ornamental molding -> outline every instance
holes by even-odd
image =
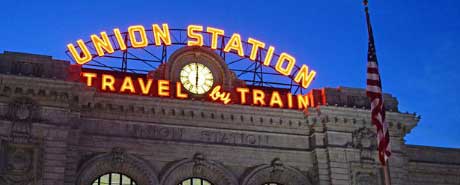
[[[150,166],[148,162],[137,156],[128,153],[122,148],[115,147],[117,148],[113,148],[111,152],[97,154],[90,158],[86,160],[79,166],[77,174],[77,180],[76,185],[86,185],[90,184],[97,178],[102,175],[109,173],[115,172],[123,174],[128,176],[134,180],[137,184],[148,185],[157,185],[159,182],[157,176],[157,174],[152,166]]]
[[[19,185],[40,184],[42,180],[41,178],[43,173],[42,171],[43,167],[43,151],[40,144],[18,144],[2,140],[0,143],[0,185]]]
[[[303,172],[293,167],[285,165],[283,163],[279,158],[275,158],[271,163],[272,164],[267,164],[259,165],[249,169],[241,183],[243,185],[249,185],[269,183],[269,182],[281,184],[292,185],[311,185],[312,183],[310,176],[307,172]]]
[[[32,122],[39,121],[40,119],[40,107],[35,101],[27,97],[17,97],[10,102],[5,116],[4,117],[12,123],[9,131],[9,135],[6,139],[0,140],[0,185],[21,185],[36,184],[41,182],[42,171],[43,167],[43,156],[42,141],[36,138],[32,137],[31,131],[32,129]]]
[[[237,185],[239,184],[236,176],[229,170],[224,166],[218,162],[213,160],[206,159],[204,155],[200,153],[196,153],[192,158],[188,158],[172,162],[167,166],[166,170],[162,173],[161,178],[160,184],[165,185],[177,185],[182,181],[188,178],[193,177],[197,177],[205,179],[209,181],[214,184],[221,185]]]
[[[35,101],[28,97],[18,97],[13,99],[8,105],[8,109],[6,117],[9,120],[13,122],[29,122],[36,121],[40,120],[40,109],[39,105]]]
[[[12,123],[9,132],[9,136],[8,141],[12,143],[19,144],[29,144],[33,143],[32,132],[31,134],[32,127],[32,123],[36,122],[41,120],[40,113],[40,107],[35,101],[30,98],[26,97],[17,97],[12,100],[8,105],[7,111],[5,116],[6,120],[10,121]]]
[[[374,150],[377,148],[377,144],[376,133],[372,130],[370,128],[364,127],[362,127],[352,132],[352,136],[353,136],[352,144],[354,148],[363,149]]]
[[[40,184],[42,179],[43,159],[43,149],[42,141],[31,136],[31,129],[32,125],[31,121],[35,118],[35,114],[37,107],[31,100],[22,98],[23,99],[17,99],[10,104],[7,116],[12,120],[9,137],[0,140],[0,185],[19,185]]]
[[[356,119],[359,124],[363,119],[366,123],[370,123],[370,114],[371,116],[370,110],[361,108],[351,107],[347,107],[325,106],[319,106],[320,113],[316,114],[317,116],[322,115],[328,116],[331,118],[338,118],[338,122],[343,122],[345,118],[349,120]],[[420,119],[420,116],[413,113],[392,112],[386,111],[386,120],[391,128],[399,129],[404,128],[409,131],[416,126]],[[347,123],[353,123],[352,121]],[[315,115],[315,114],[311,114],[311,115]]]
[[[307,122],[303,113],[298,111],[278,111],[270,108],[271,114],[267,114],[267,108],[259,110],[253,107],[245,108],[246,111],[242,112],[241,109],[242,106],[234,105],[223,106],[219,104],[208,102],[204,102],[188,100],[173,100],[162,98],[155,99],[155,97],[151,97],[147,99],[142,97],[135,97],[123,95],[111,94],[100,94],[97,100],[81,106],[82,110],[85,114],[101,118],[112,118],[114,114],[122,113],[134,121],[151,121],[153,117],[157,118],[174,120],[183,119],[189,121],[196,121],[201,123],[206,121],[213,122],[220,121],[218,122],[242,125],[266,125],[273,127],[292,129],[298,129],[309,130],[310,126]],[[201,108],[197,109],[198,105]],[[117,99],[117,101],[112,100]]]
[[[382,173],[382,169],[377,165],[379,164],[360,162],[362,163],[351,163],[351,174],[352,184],[355,185],[383,185]]]
[[[375,152],[377,148],[377,140],[376,133],[371,129],[366,127],[362,127],[352,132],[352,146],[355,148],[359,149],[360,153],[360,160],[363,161],[374,161],[375,159]]]

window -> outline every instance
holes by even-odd
[[[136,183],[134,180],[127,176],[119,173],[107,173],[109,174],[105,174],[99,177],[93,181],[92,185],[136,185]]]
[[[282,184],[271,182],[269,183],[265,183],[262,185],[280,185]]]
[[[204,179],[200,178],[189,178],[185,180],[184,180],[180,183],[177,185],[213,185],[212,183]]]

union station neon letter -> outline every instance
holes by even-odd
[[[113,36],[116,38],[111,40],[106,32],[102,32],[98,35],[94,34],[90,36],[92,45],[91,47],[95,48],[96,53],[92,54],[88,48],[87,44],[81,39],[77,40],[77,48],[73,43],[69,43],[67,47],[72,57],[77,64],[85,64],[89,62],[96,56],[102,56],[113,53],[117,50],[125,51],[128,47],[137,48],[143,48],[149,45],[159,46],[163,45],[167,46],[172,45],[170,31],[168,24],[162,24],[161,26],[157,24],[153,24],[151,28],[153,35],[148,36],[145,27],[141,25],[136,25],[128,27],[127,36],[128,39],[123,39],[122,34],[118,28],[113,29]],[[253,61],[261,62],[264,66],[273,66],[274,70],[283,75],[292,77],[295,83],[299,84],[302,88],[307,88],[316,75],[315,71],[310,69],[307,65],[303,64],[295,70],[296,64],[296,59],[290,54],[283,52],[278,56],[274,54],[275,50],[275,46],[269,46],[263,42],[249,37],[246,42],[252,46],[249,53],[245,53],[243,46],[243,40],[240,34],[234,33],[229,38],[228,42],[221,46],[223,51],[229,53],[234,53],[242,57],[248,58]],[[189,25],[187,28],[187,46],[204,46],[204,33],[211,35],[211,42],[209,48],[216,50],[218,49],[218,39],[225,37],[225,31],[221,29],[210,27],[204,27],[200,25]],[[257,61],[257,54],[263,50],[266,50],[264,58]],[[273,56],[277,56],[277,60],[272,64]],[[149,37],[154,39],[149,41]]]

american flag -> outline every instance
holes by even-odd
[[[368,44],[368,52],[367,75],[367,82],[366,93],[369,98],[371,102],[371,120],[377,129],[377,138],[379,157],[380,162],[385,165],[387,160],[391,154],[390,142],[390,138],[388,128],[388,124],[385,120],[385,113],[383,97],[382,89],[381,80],[378,68],[378,64],[374,42],[374,38],[367,7],[366,8],[366,15],[368,30],[369,37]]]

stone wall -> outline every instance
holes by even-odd
[[[408,145],[406,154],[408,155],[409,163],[408,170],[410,175],[408,180],[413,184],[422,185],[435,184],[456,185],[460,184],[460,149],[443,148],[422,146]]]

